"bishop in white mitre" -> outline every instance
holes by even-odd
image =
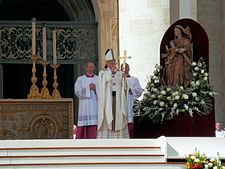
[[[83,75],[79,77],[76,81],[74,86],[76,95],[79,99],[78,121],[77,126],[76,139],[92,139],[96,138],[97,134],[98,113],[98,98],[97,94],[98,82],[98,76],[93,74],[94,68],[94,63],[92,62],[87,62],[85,66],[86,74]]]
[[[123,72],[118,69],[116,65],[116,61],[112,49],[108,49],[105,54],[106,60],[106,67],[99,72],[99,102],[98,107],[99,111],[98,118],[98,125],[97,138],[129,138],[128,130],[127,113],[127,98],[126,94],[127,92],[125,87],[125,83],[123,75]]]
[[[133,118],[134,114],[133,110],[134,102],[142,95],[143,89],[141,86],[139,81],[137,77],[131,76],[129,73],[130,69],[129,64],[125,63],[125,68],[124,72],[126,76],[127,83],[128,89],[128,119],[128,123],[129,137],[132,138],[133,138]],[[123,68],[123,65],[121,65],[121,68]]]

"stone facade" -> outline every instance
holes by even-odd
[[[225,33],[224,29],[225,25],[225,2],[222,0],[213,1],[209,0],[198,0],[197,3],[197,19],[200,24],[204,27],[208,35],[209,41],[209,74],[210,82],[214,89],[218,94],[217,96],[216,94],[215,105],[216,121],[220,121],[221,122],[225,125],[225,108],[224,104],[225,96],[225,85],[224,87],[225,79],[225,75],[224,77],[225,69],[225,56],[224,58],[225,50],[224,46],[225,44],[224,40],[225,38]]]
[[[133,57],[127,61],[130,65],[130,71],[131,75],[138,77],[143,88],[145,88],[147,81],[147,77],[153,74],[154,68],[156,64],[159,64],[160,58],[160,47],[161,39],[169,26],[170,22],[169,8],[169,1],[161,0],[144,0],[140,1],[134,0],[125,1],[121,0],[119,3],[119,10],[120,18],[119,16],[120,38],[120,50],[122,55],[124,50],[127,50],[127,54]]]

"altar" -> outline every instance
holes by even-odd
[[[66,98],[64,99],[0,99],[0,139],[66,139],[73,138],[72,135],[74,121],[73,114],[73,98]]]

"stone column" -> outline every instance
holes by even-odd
[[[197,5],[198,10],[197,11],[198,21],[205,29],[208,35],[209,41],[209,77],[210,83],[218,94],[215,98],[215,121],[219,121],[225,125],[225,108],[224,104],[225,94],[225,86],[224,88],[225,79],[224,75],[225,69],[225,61],[224,54],[225,56],[224,42],[225,34],[224,27],[225,29],[224,20],[225,15],[224,12],[225,8],[224,1],[220,0],[216,1],[206,0],[199,0]]]
[[[179,0],[170,0],[170,24],[172,24],[178,20],[179,20],[180,15],[179,12]]]
[[[119,34],[118,30],[119,28],[118,19],[118,0],[92,0],[92,1],[96,16],[96,20],[98,21],[98,39],[99,63],[99,70],[100,68],[101,70],[105,63],[104,55],[105,51],[109,48],[112,48],[117,57],[119,54]]]
[[[195,0],[180,0],[179,3],[179,19],[186,18],[191,18],[195,20],[197,20],[197,1]]]

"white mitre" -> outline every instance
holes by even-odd
[[[112,49],[108,49],[105,53],[105,60],[107,61],[111,60],[115,60],[115,57]]]

